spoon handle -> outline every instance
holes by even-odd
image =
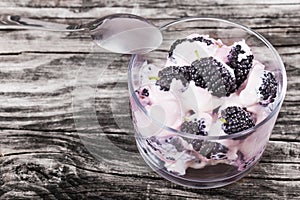
[[[80,25],[68,25],[56,23],[49,22],[45,22],[40,20],[36,20],[22,17],[17,15],[1,15],[0,18],[0,30],[17,29],[29,29],[40,30],[49,31],[70,32],[74,32],[86,30]]]

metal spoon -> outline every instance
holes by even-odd
[[[6,15],[0,16],[0,30],[15,29],[31,29],[47,31],[78,32],[81,31],[88,31],[95,42],[104,49],[117,53],[128,54],[142,54],[158,48],[162,41],[162,35],[159,29],[142,17],[130,14],[113,14],[98,19],[86,24],[74,25],[69,25],[46,22],[38,20],[30,19],[15,15]]]

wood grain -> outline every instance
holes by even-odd
[[[128,56],[109,53],[95,46],[92,42],[88,34],[29,31],[0,31],[0,195],[0,199],[281,199],[300,199],[300,113],[299,109],[300,95],[300,49],[300,0],[254,0],[246,3],[236,0],[229,1],[221,0],[211,1],[207,0],[195,1],[180,0],[166,1],[123,0],[117,1],[107,0],[103,1],[89,0],[26,0],[22,1],[12,0],[1,0],[0,5],[0,14],[16,14],[48,21],[73,24],[86,22],[104,15],[122,12],[127,12],[144,16],[157,25],[162,25],[181,17],[194,16],[208,16],[232,20],[250,27],[262,34],[275,46],[284,61],[288,77],[288,91],[266,150],[261,161],[247,177],[229,186],[217,189],[201,190],[187,188],[168,182],[150,170],[139,155],[135,145],[128,104],[127,73]],[[94,96],[81,94],[79,101],[83,103],[92,102],[97,120],[102,128],[102,133],[89,134],[91,138],[103,138],[110,141],[99,146],[96,141],[85,141],[84,128],[76,126],[76,120],[85,120],[90,116],[74,111],[74,96],[81,86],[93,91]],[[96,71],[104,72],[96,79],[87,79]],[[112,145],[120,149],[121,155],[112,154]],[[87,71],[85,80],[81,80],[79,75],[83,70]],[[96,155],[102,151],[112,159]]]

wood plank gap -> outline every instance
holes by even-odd
[[[300,136],[296,137],[295,139],[279,138],[281,139],[274,138],[270,138],[269,141],[278,142],[285,142],[296,143],[300,143],[300,141],[297,141],[298,137],[300,139],[299,137],[300,137]]]
[[[7,157],[12,156],[21,155],[36,154],[60,154],[63,152],[58,152],[44,151],[40,151],[36,152],[32,151],[33,152],[25,151],[23,152],[18,152],[3,154],[3,157]]]
[[[277,162],[275,161],[269,160],[271,161],[266,161],[262,159],[262,160],[259,161],[259,163],[270,164],[294,164],[299,165],[300,163],[300,162],[292,162],[282,161],[278,162],[277,160]],[[264,156],[263,157],[264,159]]]
[[[248,175],[248,176],[244,178],[255,180],[263,180],[276,181],[280,182],[281,181],[300,181],[300,178],[294,178],[296,179],[290,178],[279,178],[263,177],[258,176],[256,177],[252,177]]]
[[[75,52],[71,51],[23,51],[19,52],[5,53],[0,53],[0,56],[13,55],[19,55],[28,53],[29,54],[48,54],[46,55],[53,54],[60,54],[64,55],[73,54],[92,54],[89,52],[79,52],[73,51]],[[111,54],[111,52],[99,52],[99,54]]]
[[[60,129],[34,129],[18,128],[14,128],[0,127],[0,130],[3,131],[26,131],[39,132],[43,132],[58,133],[77,133],[77,130],[74,130],[70,129],[72,130]]]

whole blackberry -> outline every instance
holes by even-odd
[[[201,36],[198,37],[196,37],[189,39],[188,38],[180,39],[176,40],[171,46],[169,52],[169,56],[170,58],[173,54],[173,50],[174,51],[177,45],[179,45],[184,42],[192,42],[197,41],[206,43],[208,46],[214,43],[210,40]]]
[[[262,77],[262,83],[260,87],[259,86],[259,91],[261,98],[259,102],[261,105],[266,106],[270,103],[273,103],[276,97],[277,93],[277,88],[278,84],[276,80],[274,75],[270,72],[268,71],[264,71],[264,73]]]
[[[253,55],[249,55],[245,56],[248,58],[244,58],[239,61],[239,55],[247,53],[242,49],[241,45],[237,44],[236,46],[232,47],[232,48],[228,56],[228,61],[226,64],[230,66],[234,71],[234,75],[235,74],[237,88],[239,88],[245,80],[246,80],[250,70],[251,69],[254,56]]]
[[[195,119],[192,121],[185,121],[181,126],[180,131],[187,133],[198,135],[201,135],[206,136],[208,134],[206,130],[205,129],[206,127],[204,119],[198,119],[200,120]]]
[[[222,128],[226,134],[233,134],[250,128],[254,126],[255,124],[252,114],[244,109],[240,107],[236,106],[231,106],[229,107],[228,107],[224,110],[221,111],[221,119],[224,123],[222,124]]]
[[[229,96],[232,93],[236,91],[236,82],[235,78],[224,65],[212,57],[205,57],[198,60],[194,61],[191,66],[191,78],[195,83],[195,85],[200,87],[203,88],[207,88],[209,92],[210,90],[212,93],[212,95],[219,97],[225,96]]]
[[[185,88],[189,84],[190,80],[190,74],[189,69],[190,71],[190,66],[168,66],[170,67],[163,68],[158,74],[158,80],[156,81],[156,85],[160,86],[160,89],[165,91],[169,91],[170,90],[170,86],[172,82],[173,79],[177,80],[181,80],[181,81]]]
[[[202,155],[209,159],[219,160],[222,159],[226,159],[227,157],[228,148],[225,146],[219,143],[215,142],[205,141],[197,139],[194,139],[192,142],[193,149]]]

